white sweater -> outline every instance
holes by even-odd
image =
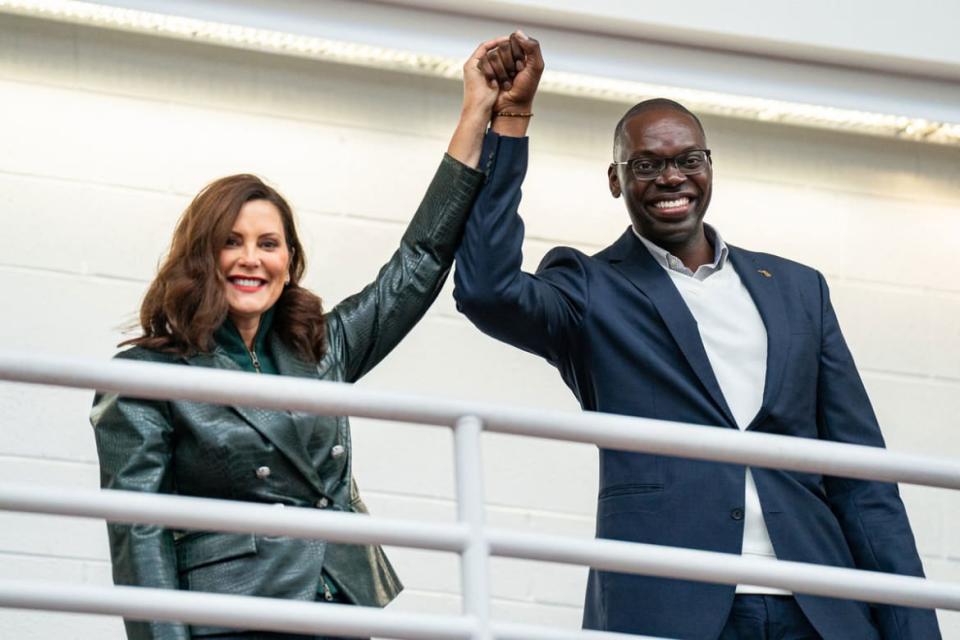
[[[756,306],[732,264],[727,261],[728,249],[714,229],[705,227],[716,252],[713,264],[700,266],[694,274],[675,257],[642,237],[640,239],[657,261],[667,272],[697,323],[702,343],[720,388],[738,426],[742,430],[748,426],[761,408],[766,372],[767,350],[767,333]],[[775,558],[775,553],[763,518],[759,497],[749,467],[746,471],[745,486],[743,555]],[[749,585],[737,585],[736,593],[790,594],[789,592],[772,588]]]

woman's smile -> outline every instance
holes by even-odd
[[[239,276],[231,276],[226,279],[236,289],[245,293],[254,293],[260,291],[267,284],[267,280],[259,278],[255,278]]]

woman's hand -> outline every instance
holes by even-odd
[[[509,35],[481,43],[463,65],[463,104],[459,122],[451,139],[447,152],[450,156],[468,166],[478,167],[483,137],[492,115],[492,109],[501,90],[495,78],[485,76],[482,66],[489,52],[504,44],[509,45]]]
[[[509,46],[509,36],[504,36],[481,43],[464,64],[463,69],[464,94],[463,101],[463,114],[467,114],[484,117],[489,122],[494,105],[500,92],[500,87],[493,75],[485,75],[483,66],[490,51],[495,51],[501,46],[505,45]]]

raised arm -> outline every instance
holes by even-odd
[[[534,276],[521,270],[524,226],[518,212],[527,164],[528,141],[525,137],[533,110],[533,101],[544,65],[538,42],[518,32],[488,53],[481,62],[485,74],[498,80],[502,89],[495,105],[492,130],[486,136],[480,163],[488,178],[474,205],[457,258],[455,298],[459,309],[482,331],[500,340],[540,355],[556,364],[563,356],[564,349],[570,344],[587,302],[587,285],[580,254],[570,249],[557,249],[548,254]]]
[[[381,269],[376,279],[361,291],[340,303],[327,316],[328,354],[343,366],[345,381],[356,381],[388,354],[422,317],[437,296],[448,274],[475,196],[483,181],[483,173],[477,170],[483,137],[498,90],[495,83],[489,83],[478,67],[479,56],[506,39],[501,38],[482,43],[464,65],[464,98],[460,118],[445,155],[417,211],[402,238],[399,248]]]

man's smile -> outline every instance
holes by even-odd
[[[684,218],[692,211],[696,204],[697,200],[693,195],[683,194],[684,195],[672,194],[656,197],[648,200],[647,207],[655,217],[659,218],[674,219]]]

